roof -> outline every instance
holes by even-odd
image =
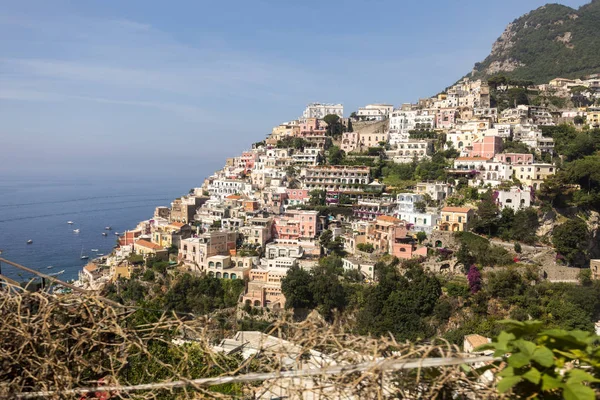
[[[466,207],[444,207],[443,209],[442,207],[442,212],[452,212],[467,213],[473,209]]]
[[[156,250],[163,250],[163,246],[162,248],[160,245],[141,239],[137,241],[136,240],[135,245],[144,247],[149,249]]]
[[[87,271],[91,273],[92,272],[96,271],[98,268],[96,264],[90,263],[83,268]]]
[[[472,334],[464,337],[464,341],[469,343],[473,348],[476,348],[482,345],[489,343],[489,339],[483,336],[476,334]]]
[[[455,159],[457,160],[455,161],[488,161],[491,159],[484,157],[459,157]]]
[[[238,200],[242,198],[240,195],[230,195],[225,198],[227,199],[234,200]]]
[[[173,222],[168,225],[169,226],[179,228],[181,228],[186,225],[186,224],[179,222]]]
[[[385,222],[396,223],[401,222],[401,220],[392,216],[383,215],[377,217],[377,220]]]

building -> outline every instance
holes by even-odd
[[[181,241],[181,246],[179,250],[178,258],[191,270],[202,272],[206,271],[208,264],[208,258],[217,255],[229,255],[231,251],[236,249],[236,244],[238,236],[238,232],[226,231],[210,231],[197,237],[185,239]]]
[[[424,197],[422,194],[404,193],[397,194],[396,202],[397,206],[394,212],[394,216],[401,220],[406,221],[409,225],[411,231],[419,232],[420,231],[429,234],[432,232],[437,225],[440,216],[436,213],[426,213]],[[419,210],[415,205],[415,203],[422,203],[423,209]]]
[[[465,207],[447,207],[442,208],[438,228],[442,231],[450,231],[454,232],[461,231],[468,231],[469,225],[472,221],[474,217],[474,213],[473,209]]]
[[[502,153],[494,155],[494,161],[514,165],[531,164],[534,162],[534,158],[533,154],[527,153]]]
[[[207,258],[207,265],[206,272],[208,276],[220,279],[243,279],[248,278],[251,269],[258,259],[258,257],[233,257],[229,255],[217,255]]]
[[[537,163],[533,164],[515,167],[515,177],[524,184],[531,187],[535,190],[539,189],[541,184],[546,178],[555,174],[557,168],[552,164]]]
[[[394,162],[399,163],[409,163],[416,160],[419,161],[428,158],[433,152],[433,142],[429,140],[409,140],[405,142],[396,143],[396,149],[386,151],[386,155]]]
[[[200,196],[195,196],[191,195],[175,199],[171,204],[170,218],[170,222],[175,222],[188,223],[193,220],[196,213],[196,209],[206,202],[208,199],[208,197]]]
[[[263,247],[266,243],[272,239],[273,225],[273,219],[271,218],[256,217],[247,219],[246,225],[239,229],[242,234],[245,243],[259,245]]]
[[[287,274],[289,268],[276,268],[261,267],[253,269],[249,272],[249,279],[246,290],[242,298],[242,303],[256,307],[271,307],[276,309],[285,307],[285,297],[282,292],[281,287],[281,281]]]
[[[376,252],[381,253],[391,252],[392,246],[394,242],[395,238],[406,238],[408,230],[403,221],[391,216],[384,215],[378,217],[367,225],[366,239],[366,243],[372,245]]]
[[[359,271],[365,280],[370,281],[374,281],[375,277],[375,271],[376,257],[360,256],[349,256],[342,259],[344,271],[355,270]]]
[[[509,189],[511,190],[498,190],[496,193],[496,202],[500,209],[508,208],[512,208],[514,211],[518,211],[520,209],[527,208],[531,206],[532,194],[531,190],[528,186],[522,189],[516,186]]]
[[[354,151],[359,148],[359,136],[358,132],[342,132],[341,148],[345,153],[349,153]]]
[[[191,226],[180,222],[173,222],[169,224],[162,226],[161,225],[152,227],[151,240],[154,243],[164,248],[168,248],[172,246],[175,246],[179,248],[181,239],[185,239],[191,237],[192,233],[192,229]]]
[[[600,259],[592,259],[590,260],[591,278],[595,280],[599,280],[600,278]]]
[[[139,255],[141,255],[145,258],[152,257],[156,259],[163,260],[167,261],[168,257],[168,252],[164,247],[143,239],[138,239],[133,245],[134,252]]]
[[[443,182],[420,182],[416,184],[415,193],[424,195],[428,195],[433,201],[442,201],[444,200],[453,193],[453,186],[447,183]]]
[[[370,181],[370,168],[366,166],[335,166],[323,166],[307,167],[304,176],[304,188],[310,190],[345,191],[351,191],[369,183]]]
[[[303,115],[302,119],[313,118],[317,118],[321,119],[330,114],[337,115],[341,118],[343,118],[344,109],[342,104],[318,103],[311,103],[307,105]]]
[[[393,105],[385,104],[370,104],[363,107],[359,108],[357,112],[357,116],[359,120],[376,121],[380,121],[388,118],[389,114],[393,111]]]
[[[503,145],[503,141],[501,137],[497,136],[486,136],[482,138],[473,142],[472,145],[472,149],[469,153],[470,157],[477,157],[492,158],[498,153],[502,151]]]
[[[306,118],[300,125],[300,129],[299,134],[301,137],[316,136],[322,136],[326,134],[327,130],[327,124],[323,120],[316,118]]]
[[[394,206],[391,202],[385,200],[373,199],[359,199],[356,204],[353,205],[353,214],[354,218],[362,220],[369,221],[376,219],[378,216],[387,215],[391,214],[393,210]]]
[[[473,334],[464,336],[463,349],[465,353],[474,353],[475,349],[483,345],[490,343],[491,339],[485,337],[477,334]]]

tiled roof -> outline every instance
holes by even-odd
[[[238,200],[242,198],[240,195],[230,195],[226,197],[227,199],[234,200]]]
[[[477,334],[472,334],[464,337],[464,340],[468,342],[473,348],[477,348],[479,346],[489,343],[489,339],[485,337]]]
[[[442,212],[454,212],[467,213],[473,209],[466,207],[444,207],[442,210]]]
[[[135,245],[141,246],[149,249],[156,250],[163,250],[163,246],[162,248],[160,245],[141,239],[136,242],[135,241]]]
[[[97,270],[97,265],[92,263],[89,263],[83,268],[87,271],[91,273]]]
[[[179,228],[181,228],[186,225],[186,224],[179,222],[173,222],[169,224],[169,226]]]
[[[383,215],[377,217],[377,220],[387,222],[393,223],[402,222],[399,219],[392,216]]]

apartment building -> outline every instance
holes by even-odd
[[[228,231],[210,231],[196,237],[185,239],[181,241],[181,246],[179,250],[178,258],[191,270],[202,272],[206,271],[208,264],[208,258],[217,255],[229,255],[231,251],[236,249],[236,244],[238,236],[238,232]]]
[[[320,166],[310,167],[306,169],[304,179],[304,188],[310,190],[316,190],[314,189],[333,191],[349,191],[363,185],[367,185],[370,181],[370,168],[365,166],[337,166]]]
[[[468,231],[469,225],[473,220],[475,214],[473,209],[466,207],[444,207],[441,211],[441,217],[438,224],[439,231],[450,231],[454,232],[461,231]]]

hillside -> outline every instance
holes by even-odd
[[[592,2],[576,9],[557,4],[548,4],[526,14],[509,24],[493,45],[490,55],[483,61],[475,64],[474,69],[468,76],[479,78],[500,74],[517,79],[530,80],[536,83],[543,83],[557,77],[574,78],[593,73],[600,72],[600,14],[600,0],[592,0]]]

